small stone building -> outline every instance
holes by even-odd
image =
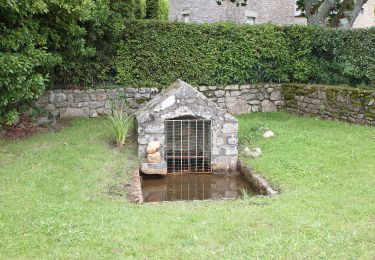
[[[142,162],[142,171],[149,174],[182,173],[186,172],[201,173],[215,173],[237,168],[238,142],[237,136],[238,132],[238,123],[236,119],[186,82],[178,80],[175,83],[140,108],[136,113],[136,119],[138,138],[138,154]],[[150,162],[148,153],[151,149],[147,146],[151,143],[155,144],[160,142],[160,160]]]

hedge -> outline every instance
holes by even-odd
[[[282,27],[270,24],[250,26],[224,23],[214,24],[186,24],[174,22],[150,21],[127,21],[121,37],[114,64],[116,83],[134,86],[165,87],[178,78],[183,79],[195,85],[216,85],[265,82],[293,82],[308,83],[341,84],[370,87],[374,88],[375,78],[375,28],[346,30],[307,26],[288,26]]]

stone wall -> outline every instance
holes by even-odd
[[[311,85],[307,86],[296,84],[283,84],[283,90],[286,108],[287,111],[304,115],[310,115],[317,116],[324,118],[337,120],[360,124],[366,124],[375,126],[375,92],[367,90],[361,90],[357,89],[331,86],[325,86]]]
[[[201,86],[197,89],[221,107],[232,114],[240,114],[254,112],[270,112],[280,110],[286,110],[297,114],[318,116],[324,118],[362,124],[375,125],[375,92],[367,90],[359,90],[352,88],[347,88],[331,86],[288,84],[251,84],[249,85],[214,86]],[[37,103],[55,117],[74,117],[78,116],[87,117],[95,117],[101,114],[107,114],[111,112],[111,103],[117,99],[126,98],[131,108],[135,110],[143,103],[148,101],[158,93],[159,89],[149,88],[119,88],[106,90],[102,89],[90,90],[58,90],[48,91],[41,97]]]
[[[113,102],[119,99],[126,99],[130,107],[134,110],[138,109],[140,105],[146,102],[159,93],[159,90],[154,88],[119,88],[115,89],[104,89],[72,90],[59,90],[47,91],[39,100],[37,104],[54,116],[63,118],[74,117],[96,117],[99,115],[110,114]],[[275,111],[283,106],[281,85],[275,84],[259,84],[257,85],[248,85],[216,86],[204,86],[198,87],[198,90],[211,100],[219,104],[220,107],[227,110],[230,114],[238,114],[261,111],[266,112],[271,111]]]

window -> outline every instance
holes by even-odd
[[[255,24],[256,22],[256,18],[257,20],[258,15],[257,13],[253,11],[247,10],[246,12],[245,10],[246,23],[249,24]]]
[[[183,14],[182,17],[183,17],[183,21],[184,23],[188,23],[190,20],[190,15],[188,14]]]
[[[250,17],[248,16],[246,20],[246,23],[249,24],[255,24],[255,17]]]

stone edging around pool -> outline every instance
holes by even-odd
[[[130,201],[135,203],[142,204],[143,202],[143,197],[142,193],[141,180],[140,173],[139,169],[137,169],[132,172],[131,180],[130,178],[129,184],[128,197]]]
[[[249,167],[245,165],[239,160],[238,163],[238,171],[244,175],[249,182],[252,187],[259,195],[263,195],[272,196],[279,194],[279,191],[275,190],[270,184],[270,183],[259,175],[254,173],[252,169]]]
[[[255,174],[251,168],[245,165],[240,161],[238,163],[238,171],[243,174],[257,194],[267,196],[274,196],[280,193],[270,185],[270,183],[258,174]],[[141,180],[140,172],[138,169],[133,171],[129,184],[128,197],[130,201],[135,203],[142,204],[144,203]]]

